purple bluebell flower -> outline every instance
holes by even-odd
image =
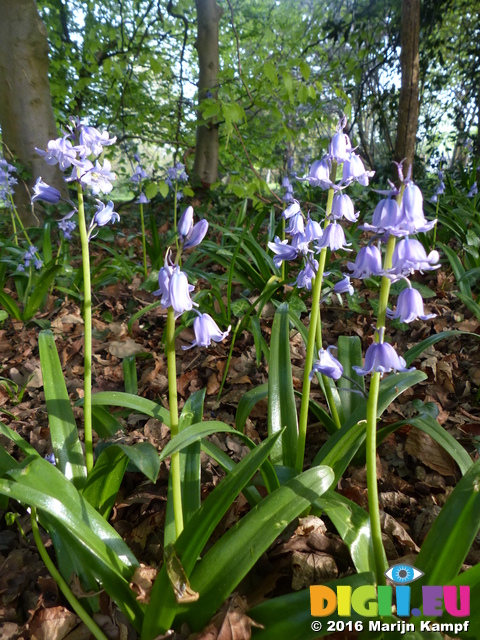
[[[56,461],[54,453],[53,452],[49,454],[47,454],[44,456],[45,460],[54,466],[56,466]]]
[[[13,165],[9,164],[4,158],[0,158],[0,205],[7,208],[11,208],[12,206],[11,197],[14,192],[13,186],[17,183],[17,179],[11,175],[16,169]]]
[[[301,211],[300,206],[297,200],[295,200],[283,211],[282,216],[286,219],[288,219],[293,216],[297,215],[302,212]]]
[[[343,171],[342,182],[348,184],[354,181],[356,181],[363,186],[368,186],[370,177],[371,177],[376,173],[373,171],[366,171],[362,160],[356,153],[352,151],[344,162],[343,167]]]
[[[201,243],[205,236],[208,230],[209,223],[205,218],[196,223],[187,235],[185,240],[183,244],[183,248],[186,249],[192,248],[197,246]]]
[[[390,318],[399,320],[405,323],[409,323],[417,319],[420,319],[424,321],[434,318],[437,314],[425,314],[424,309],[424,305],[422,297],[419,291],[410,287],[408,287],[401,291],[398,297],[396,311],[394,312],[387,308],[387,314]]]
[[[35,259],[34,262],[34,266],[36,270],[40,270],[43,266],[43,261],[40,259]]]
[[[135,169],[133,174],[131,178],[130,177],[131,182],[138,183],[139,183],[148,178],[148,174],[139,164]]]
[[[193,227],[193,222],[194,210],[192,206],[188,206],[183,213],[178,223],[178,232],[182,240],[190,233]]]
[[[338,349],[333,346],[329,346],[326,350],[322,348],[318,353],[319,358],[313,365],[312,370],[309,375],[311,381],[316,373],[319,373],[328,377],[334,380],[337,380],[343,376],[343,367],[339,360],[332,355],[330,351]]]
[[[63,232],[65,240],[72,240],[72,234],[76,227],[76,223],[73,221],[64,218],[58,222],[58,228]]]
[[[436,223],[436,220],[429,222],[426,221],[423,210],[423,197],[421,191],[413,182],[409,182],[406,186],[403,195],[402,201],[400,207],[400,218],[398,232],[392,231],[393,235],[398,235],[413,234],[419,232],[425,232],[431,230]]]
[[[182,346],[182,349],[186,350],[196,346],[203,347],[209,347],[212,341],[217,343],[223,341],[230,331],[231,326],[223,333],[209,314],[198,314],[194,321],[193,325],[195,336],[195,340],[188,346]]]
[[[80,144],[74,148],[79,153],[79,157],[83,159],[91,155],[97,156],[101,155],[104,146],[109,146],[115,143],[116,139],[116,136],[110,138],[107,131],[100,133],[100,131],[92,126],[80,125],[77,130],[79,143]]]
[[[275,254],[273,258],[274,263],[275,267],[279,268],[281,264],[284,260],[294,260],[297,256],[297,249],[289,245],[287,240],[281,241],[277,235],[274,239],[274,242],[269,242],[268,246],[273,253]]]
[[[323,231],[320,224],[316,221],[311,219],[309,215],[306,225],[305,230],[305,235],[308,243],[309,242],[320,239],[323,235]]]
[[[354,295],[354,288],[350,281],[350,277],[346,274],[343,279],[338,282],[334,285],[334,292],[339,294],[343,293],[347,293],[350,295]]]
[[[286,189],[287,189],[287,191],[292,189],[292,185],[288,177],[289,176],[284,176],[283,180],[282,181],[282,187]]]
[[[150,203],[150,201],[142,191],[139,195],[138,199],[136,201],[137,204],[146,204]]]
[[[335,186],[330,179],[330,162],[327,156],[325,156],[320,160],[314,161],[310,168],[309,174],[304,178],[297,178],[302,181],[308,181],[313,187],[318,186],[323,189],[328,189]]]
[[[39,149],[35,147],[36,152],[43,157],[47,164],[52,165],[59,164],[59,168],[64,171],[70,167],[75,163],[77,153],[67,136],[66,136],[48,142],[46,151]]]
[[[395,349],[389,344],[384,342],[380,343],[375,342],[368,347],[365,357],[364,367],[354,366],[351,368],[359,375],[364,376],[373,372],[379,372],[383,378],[384,373],[401,371],[399,372],[411,371],[415,369],[414,367],[410,369],[406,368],[406,363],[404,359],[396,353]]]
[[[305,230],[303,215],[301,212],[296,213],[296,214],[289,216],[289,223],[285,230],[286,233],[293,235],[299,234],[303,234]]]
[[[310,241],[305,233],[297,233],[292,236],[291,242],[291,246],[297,251],[297,254],[305,256],[312,252],[310,248]]]
[[[474,182],[469,191],[467,195],[468,198],[472,198],[476,196],[478,193],[478,187],[477,182]]]
[[[90,226],[92,227],[95,225],[101,227],[106,225],[110,223],[114,224],[117,220],[121,220],[119,214],[113,211],[114,205],[112,201],[109,201],[106,206],[101,200],[97,200],[97,208],[93,218]]]
[[[344,218],[352,223],[357,221],[359,214],[354,212],[354,207],[353,203],[351,199],[347,194],[342,193],[338,193],[333,196],[331,216],[334,219],[338,219]]]
[[[301,289],[303,288],[309,291],[313,290],[312,289],[312,279],[315,278],[318,268],[318,261],[314,259],[307,261],[304,268],[299,273],[294,284]]]
[[[349,261],[347,264],[348,269],[352,272],[351,277],[353,278],[362,279],[383,274],[381,253],[379,249],[376,245],[367,245],[359,250],[354,263]]]
[[[40,200],[49,204],[57,204],[61,199],[61,194],[59,190],[55,188],[50,186],[46,183],[39,177],[36,182],[33,188],[34,190],[34,194],[31,199],[32,204],[37,201]]]
[[[192,310],[195,304],[190,297],[190,293],[195,288],[189,284],[187,275],[181,271],[178,265],[173,268],[173,272],[170,278],[169,285],[170,301],[175,313],[175,318],[187,311]]]
[[[440,267],[439,261],[440,257],[438,251],[434,250],[427,255],[423,246],[417,239],[411,239],[407,237],[399,241],[395,247],[392,258],[392,266],[390,273],[396,276],[405,276],[417,270],[421,272],[436,269]]]
[[[108,159],[105,159],[103,166],[97,160],[94,167],[90,161],[85,161],[83,166],[79,166],[77,167],[79,171],[77,179],[81,182],[82,186],[89,186],[95,195],[101,193],[107,194],[114,188],[111,181],[116,179],[116,174],[111,171],[111,164]],[[83,173],[80,170],[85,169]]]
[[[340,249],[344,249],[351,244],[346,242],[345,234],[343,228],[335,222],[329,224],[324,230],[322,238],[316,243],[315,248],[319,251],[326,248],[330,248],[332,252]]]
[[[162,308],[167,308],[171,306],[170,293],[170,280],[173,273],[173,264],[169,258],[168,253],[164,261],[164,266],[159,270],[158,281],[159,285],[159,289],[153,292],[153,295],[162,296],[160,303],[161,303]]]
[[[345,162],[349,158],[349,154],[351,150],[351,143],[349,138],[347,134],[343,133],[343,130],[340,130],[335,133],[330,142],[328,154],[331,159],[336,161],[339,164]]]
[[[188,176],[185,171],[185,167],[182,163],[178,162],[175,166],[167,169],[165,182],[167,183],[169,187],[173,187],[174,182],[188,182]]]
[[[376,206],[373,215],[372,224],[364,223],[360,228],[369,231],[373,231],[377,233],[384,233],[397,235],[399,231],[402,217],[397,201],[391,197],[386,199],[382,199]],[[401,231],[402,235],[406,235],[406,231]]]

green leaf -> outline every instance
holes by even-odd
[[[302,60],[299,65],[301,74],[306,82],[309,80],[311,74],[311,70],[309,64]]]
[[[247,611],[250,618],[256,622],[263,625],[264,629],[252,628],[252,640],[314,640],[329,633],[327,624],[323,624],[321,631],[312,626],[312,618],[310,606],[310,588],[293,593],[270,599]],[[325,583],[327,587],[336,590],[337,586],[350,586],[354,590],[361,586],[374,584],[375,579],[373,573],[361,573]],[[328,616],[328,620],[336,621],[344,619],[335,612]],[[352,610],[352,616],[347,620],[365,620]]]
[[[134,395],[138,394],[138,386],[136,366],[136,359],[135,355],[131,355],[124,358],[122,364],[124,378],[125,392]]]
[[[363,420],[352,426],[350,425],[345,425],[339,430],[335,434],[331,435],[325,444],[321,448],[314,459],[312,465],[326,464],[334,470],[336,479],[338,481],[364,441],[366,436],[366,421]]]
[[[82,494],[88,501],[104,518],[108,518],[114,503],[129,461],[153,483],[155,483],[160,469],[160,463],[156,449],[148,441],[133,445],[109,444],[103,450],[99,456],[83,490]]]
[[[49,331],[41,331],[39,335],[39,349],[44,391],[47,408],[51,440],[58,468],[78,489],[85,485],[87,474],[84,456],[66,386],[53,334]]]
[[[44,270],[41,277],[36,280],[34,289],[29,296],[23,312],[23,318],[25,322],[31,319],[39,309],[56,275],[61,269],[61,265],[54,264]]]
[[[465,270],[463,266],[459,257],[455,251],[446,245],[438,242],[438,245],[447,256],[453,271],[461,292],[463,294],[472,300],[472,292],[468,280],[464,278]]]
[[[280,464],[294,468],[295,464],[298,435],[298,425],[290,358],[289,313],[289,305],[285,303],[278,307],[274,318],[271,336],[268,387],[268,433],[272,434],[286,428],[282,438],[277,444],[272,452],[272,464]]]
[[[315,467],[304,472],[273,492],[223,535],[197,564],[190,578],[191,587],[201,594],[197,602],[185,605],[186,612],[181,616],[181,620],[186,620],[192,628],[197,630],[202,628],[262,555],[289,523],[307,508],[330,487],[335,476],[329,467]]]
[[[161,181],[158,185],[158,189],[162,197],[165,198],[167,197],[169,191],[169,187],[167,183],[165,181]]]
[[[145,190],[145,194],[146,198],[150,200],[155,197],[160,190],[160,186],[153,182],[151,182],[146,186]],[[168,184],[167,186],[167,195],[168,193]]]
[[[272,84],[272,85],[277,86],[278,82],[277,71],[275,66],[272,62],[268,61],[266,61],[263,66],[263,72],[268,79],[269,79]]]
[[[182,482],[182,504],[184,519],[184,524],[188,523],[192,516],[201,507],[201,465],[200,461],[201,443],[199,439],[180,452],[180,462]],[[202,389],[192,394],[186,401],[179,418],[179,430],[180,432],[193,424],[201,423],[203,418],[203,409],[206,390]]]
[[[250,390],[243,394],[238,403],[235,419],[235,426],[239,431],[243,431],[247,418],[255,405],[262,400],[268,397],[268,383],[265,383]]]
[[[92,409],[92,420],[93,428],[99,437],[107,440],[114,437],[119,431],[125,431],[125,430],[121,423],[103,406],[94,406]]]
[[[444,331],[434,335],[430,336],[410,349],[404,354],[404,358],[408,366],[424,351],[434,344],[442,340],[463,335],[473,337],[471,338],[480,339],[480,335],[471,332],[450,330],[448,331]]]
[[[333,523],[342,539],[348,547],[357,572],[373,571],[375,567],[369,514],[361,507],[352,501],[330,489],[322,495],[312,506],[312,513],[320,516],[324,512]]]
[[[15,319],[21,321],[23,320],[22,314],[19,307],[11,296],[7,294],[3,291],[0,291],[0,305],[3,306],[6,311]]]
[[[456,578],[476,536],[480,527],[480,460],[476,460],[458,483],[437,517],[429,531],[419,554],[415,560],[415,566],[426,574],[412,585],[412,603],[417,604],[420,600],[421,587],[425,585],[443,585]]]
[[[204,547],[218,523],[227,511],[237,495],[243,490],[260,466],[267,463],[267,458],[279,434],[274,434],[245,456],[216,488],[211,492],[197,512],[193,515],[175,544],[176,553],[182,564],[188,577],[191,573]],[[151,594],[151,603],[146,613],[142,635],[142,640],[153,640],[158,634],[166,632],[171,626],[178,607],[167,573],[165,565],[161,570],[154,584]]]
[[[366,412],[366,398],[356,393],[352,393],[352,391],[365,391],[364,377],[359,375],[353,370],[353,366],[362,366],[363,364],[361,341],[358,336],[339,336],[338,341],[338,354],[337,356],[343,367],[344,373],[349,379],[341,377],[337,384],[340,400],[340,404],[337,408],[340,418],[344,420],[346,416],[350,416],[358,407],[362,407],[361,410]]]
[[[170,416],[169,411],[159,404],[145,398],[130,394],[121,392],[100,392],[92,395],[92,406],[114,406],[126,408],[139,413],[158,419],[168,426],[170,425]],[[84,404],[81,400],[78,404]]]

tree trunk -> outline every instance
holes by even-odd
[[[223,10],[217,5],[216,0],[196,0],[197,16],[197,38],[195,46],[198,52],[199,64],[198,99],[199,104],[207,97],[217,98],[218,92],[219,52],[219,22]],[[218,160],[219,150],[218,123],[212,118],[208,124],[198,126],[196,134],[196,145],[194,167],[193,171],[196,178],[204,185],[210,185],[216,181],[218,173]]]
[[[404,175],[407,175],[408,167],[413,164],[415,148],[415,140],[418,126],[419,106],[419,38],[420,16],[420,0],[402,0],[401,41],[401,76],[402,76],[397,129],[397,134],[394,157],[397,162],[404,160]]]
[[[46,148],[48,140],[58,137],[52,106],[48,75],[48,49],[46,28],[37,12],[35,0],[0,0],[0,118],[4,155],[8,161],[16,160],[21,163],[29,177],[24,180],[20,179],[15,188],[14,197],[18,212],[26,226],[38,225],[40,221],[30,204],[31,190],[38,176],[42,176],[46,183],[57,188],[66,195],[67,189],[61,173],[57,166],[49,166],[35,151],[35,147]]]

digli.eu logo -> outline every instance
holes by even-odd
[[[310,586],[311,615],[317,617],[326,617],[337,611],[338,616],[351,617],[353,611],[363,617],[391,616],[393,612],[394,593],[395,593],[396,615],[400,617],[420,616],[423,612],[424,617],[438,617],[443,615],[444,610],[453,617],[466,617],[470,615],[470,588],[466,586],[440,586],[432,585],[422,586],[422,610],[415,608],[411,609],[411,588],[408,584],[422,577],[424,573],[416,568],[407,564],[398,564],[391,567],[385,572],[386,577],[396,586],[384,586],[364,585],[354,589],[347,585],[338,585],[335,590],[323,585]]]

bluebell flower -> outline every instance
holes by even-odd
[[[96,160],[95,166],[88,160],[76,166],[70,179],[78,180],[83,186],[87,186],[91,188],[92,192],[96,195],[100,193],[108,194],[113,189],[112,180],[116,180],[116,174],[111,171],[111,164],[108,159],[104,159],[103,166]]]
[[[323,189],[328,189],[337,186],[330,180],[330,169],[331,169],[329,157],[325,156],[320,160],[314,161],[310,168],[309,174],[304,178],[297,178],[302,181],[308,181],[313,187],[318,186]]]
[[[178,223],[178,232],[182,241],[190,233],[193,228],[193,222],[194,210],[192,206],[188,206],[183,213]]]
[[[43,266],[43,261],[39,259],[35,259],[34,262],[34,266],[36,270],[40,270]]]
[[[477,182],[474,182],[467,195],[468,198],[472,198],[478,194],[478,187]]]
[[[351,244],[346,242],[345,234],[343,228],[335,222],[329,224],[324,230],[322,238],[317,243],[315,246],[318,252],[325,248],[330,248],[332,252],[340,249],[344,249]]]
[[[59,190],[55,188],[50,186],[46,183],[39,177],[36,182],[33,188],[34,190],[34,194],[31,199],[32,204],[37,201],[40,200],[49,204],[57,204],[61,199],[61,194]]]
[[[384,342],[380,343],[375,342],[368,347],[365,357],[364,367],[354,366],[351,368],[359,375],[364,376],[373,372],[379,372],[383,378],[383,373],[387,373],[392,371],[397,372],[413,371],[416,368],[407,369],[405,360],[397,354],[394,348],[389,344]]]
[[[182,346],[182,349],[186,350],[196,346],[202,347],[206,347],[210,346],[212,341],[217,343],[223,341],[230,331],[231,326],[223,333],[209,314],[198,314],[194,321],[193,325],[195,336],[195,340],[188,346]]]
[[[285,230],[286,233],[293,235],[299,234],[303,234],[305,230],[303,215],[301,212],[299,212],[289,217],[289,223]]]
[[[402,201],[400,207],[400,218],[398,228],[398,233],[394,230],[391,232],[395,235],[399,235],[412,234],[420,232],[425,232],[431,230],[436,223],[436,219],[430,222],[426,221],[423,210],[423,197],[421,191],[413,182],[409,182],[406,186],[403,195]]]
[[[374,245],[368,245],[360,249],[356,257],[355,262],[347,262],[347,268],[352,272],[351,277],[353,278],[362,279],[383,274],[382,265],[382,258],[381,253],[378,247]]]
[[[146,204],[150,203],[150,201],[142,191],[139,195],[138,199],[136,201],[137,204]]]
[[[13,165],[9,164],[4,158],[0,158],[0,206],[7,208],[11,208],[12,206],[11,197],[14,192],[13,186],[17,183],[17,179],[11,175],[16,169]]]
[[[80,158],[85,158],[91,155],[97,156],[101,155],[104,146],[109,146],[115,143],[116,139],[116,135],[110,139],[108,131],[101,132],[94,127],[83,125],[79,125],[76,132],[78,136],[79,145],[74,148],[79,154]]]
[[[365,230],[378,233],[393,234],[397,235],[399,230],[402,217],[398,203],[394,198],[390,197],[382,200],[376,205],[373,215],[372,224],[365,223],[359,227]],[[401,231],[402,235],[406,235],[406,231]]]
[[[362,160],[353,150],[348,156],[348,158],[344,161],[343,168],[342,182],[348,184],[354,181],[356,181],[363,186],[368,186],[370,177],[371,177],[376,173],[373,171],[366,171]]]
[[[319,350],[318,355],[319,359],[315,362],[314,362],[312,370],[309,375],[311,381],[316,373],[327,376],[332,379],[337,380],[343,376],[343,367],[339,360],[332,355],[331,351],[337,348],[333,346],[329,346],[326,350],[322,348]]]
[[[274,242],[269,242],[268,245],[271,251],[275,254],[273,258],[274,264],[278,269],[284,260],[294,260],[297,256],[297,249],[289,245],[287,240],[281,241],[277,235],[274,239]]]
[[[424,305],[422,297],[419,291],[410,287],[408,287],[401,291],[398,297],[396,311],[394,312],[389,309],[387,310],[387,314],[390,318],[399,320],[402,322],[409,323],[417,319],[420,319],[424,321],[434,318],[437,314],[425,314],[424,309]]]
[[[63,232],[65,240],[72,240],[72,234],[76,227],[76,222],[63,218],[62,220],[58,221],[58,225],[59,229]]]
[[[328,154],[330,158],[334,160],[339,164],[343,163],[348,159],[351,149],[351,143],[349,138],[347,134],[343,133],[343,130],[340,130],[335,133],[330,142]]]
[[[159,289],[153,292],[153,295],[159,296],[160,294],[162,297],[160,303],[163,309],[165,309],[171,306],[170,293],[170,280],[173,273],[173,265],[169,259],[169,255],[165,256],[164,266],[159,270],[158,281],[159,285]]]
[[[95,225],[100,227],[112,223],[112,224],[121,219],[119,214],[113,211],[114,205],[112,201],[109,201],[106,206],[101,200],[97,200],[98,205],[95,213],[91,223],[91,227]]]
[[[135,169],[130,180],[135,183],[139,183],[148,178],[148,173],[140,166],[142,165],[138,165]]]
[[[399,241],[395,247],[392,258],[392,267],[389,272],[395,276],[405,276],[416,271],[424,271],[436,269],[440,267],[439,261],[440,257],[438,251],[434,250],[427,255],[423,246],[417,239],[411,239],[407,237]]]
[[[311,219],[309,215],[306,225],[305,230],[305,235],[308,242],[320,239],[323,235],[323,231],[320,224],[316,221]]]
[[[209,223],[205,218],[196,223],[193,227],[187,236],[183,244],[183,248],[186,249],[192,248],[197,246],[201,243],[205,236],[208,230]]]
[[[354,212],[354,206],[352,201],[348,194],[338,193],[334,195],[332,203],[331,217],[334,219],[339,219],[344,218],[349,221],[353,223],[357,221],[359,214]]]
[[[169,287],[170,301],[175,313],[175,318],[187,311],[192,310],[195,304],[190,297],[190,293],[195,288],[189,284],[187,275],[181,271],[178,265],[174,267],[173,272],[170,278]]]
[[[350,295],[354,295],[354,288],[350,281],[350,277],[346,274],[343,279],[338,282],[334,285],[334,292],[339,294],[346,293]]]
[[[52,165],[59,164],[59,168],[64,171],[70,167],[75,163],[77,153],[67,136],[48,141],[46,152],[35,147],[36,152],[43,157],[47,164]]]
[[[307,261],[304,268],[299,273],[294,284],[299,288],[303,288],[309,291],[313,290],[312,289],[312,281],[315,277],[318,269],[318,261],[314,259]]]

